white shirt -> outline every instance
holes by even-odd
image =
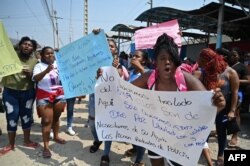
[[[43,77],[43,79],[38,82],[37,85],[38,88],[44,90],[48,92],[55,92],[58,87],[63,87],[60,84],[59,76],[58,71],[57,65],[55,61],[53,64],[54,68],[48,73]],[[36,64],[33,70],[33,75],[32,80],[34,80],[33,77],[38,74],[42,72],[47,69],[48,66],[49,65],[42,62],[41,62],[37,64]]]

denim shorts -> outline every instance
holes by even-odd
[[[6,111],[7,129],[10,132],[15,132],[17,129],[18,122],[19,118],[20,118],[22,126],[22,129],[30,129],[32,121],[32,110],[33,104],[35,97],[35,89],[25,90],[18,90],[10,89],[5,87],[3,93],[3,101],[4,107]]]
[[[49,103],[53,104],[53,105],[59,102],[62,103],[66,103],[66,99],[63,98],[59,99],[55,99],[53,102],[53,103],[50,102],[49,99],[45,98],[46,99],[42,99],[36,100],[36,104],[37,108],[39,106],[44,106],[49,104]]]

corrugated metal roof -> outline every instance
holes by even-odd
[[[226,3],[231,3],[229,4],[240,6],[241,5],[246,8],[250,8],[250,0],[238,0],[238,1],[240,4],[237,3],[236,0],[225,0]]]
[[[145,27],[137,27],[132,25],[118,24],[114,26],[111,30],[111,31],[124,32],[134,33],[135,31],[139,29],[143,28]]]
[[[200,8],[201,9],[187,11],[181,10],[165,7],[158,7],[150,9],[144,12],[138,16],[135,20],[140,21],[158,23],[169,21],[174,19],[178,19],[180,26],[184,29],[198,29],[204,32],[211,33],[216,33],[217,31],[218,12],[221,4],[213,2],[207,5]],[[223,33],[233,38],[238,39],[245,40],[250,39],[250,17],[246,17],[244,11],[225,5],[224,10],[224,14]]]

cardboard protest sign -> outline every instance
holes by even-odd
[[[4,77],[5,76],[10,75],[21,72],[23,67],[16,53],[10,40],[9,39],[5,30],[2,22],[0,22],[0,60],[0,77]]]
[[[135,43],[136,49],[146,49],[153,48],[154,44],[155,44],[158,37],[164,33],[165,33],[172,37],[180,49],[181,45],[181,42],[182,44],[180,33],[179,25],[177,20],[173,20],[166,22],[162,23],[152,26],[138,30],[135,33]]]
[[[112,64],[112,57],[107,41],[106,37],[103,31],[96,35],[92,33],[61,48],[57,54],[56,52],[56,60],[58,65],[59,71],[59,75],[64,89],[65,97],[70,98],[83,95],[90,94],[94,92],[94,87],[96,80],[96,73],[98,69],[102,66],[107,66]]]
[[[214,124],[216,113],[216,108],[211,104],[212,92],[208,91],[173,92],[154,91],[138,88],[120,78],[116,69],[112,67],[105,67],[103,75],[98,80],[96,85],[95,100],[96,115],[95,122],[99,140],[109,140],[125,142],[142,146],[161,155],[182,165],[197,165],[204,144]]]

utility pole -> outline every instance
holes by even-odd
[[[63,19],[61,17],[57,17],[56,15],[57,13],[54,9],[54,17],[53,17],[55,20],[56,28],[55,32],[56,31],[57,47],[59,50],[59,37],[58,28],[58,24],[57,20],[59,19]]]
[[[71,43],[72,42],[73,34],[72,20],[72,0],[70,0],[70,17],[69,30],[69,42]]]
[[[219,0],[220,2],[219,12],[218,17],[217,32],[217,35],[216,48],[220,48],[222,45],[222,40],[223,28],[224,12],[224,8],[225,0]]]
[[[149,2],[146,2],[150,5],[150,9],[154,8],[153,7],[153,0],[149,0]],[[150,21],[148,19],[147,26],[148,27],[152,25],[152,22],[148,22]]]
[[[83,33],[85,37],[88,33],[88,0],[84,0],[84,32]]]
[[[153,0],[149,0],[148,4],[150,4],[150,9],[154,8],[153,7]]]
[[[53,43],[54,49],[56,47],[55,44],[56,46],[55,41],[55,29],[54,16],[53,2],[52,0],[51,1],[51,15],[52,19],[50,20],[52,20],[53,34]],[[46,2],[47,4],[47,1]]]

